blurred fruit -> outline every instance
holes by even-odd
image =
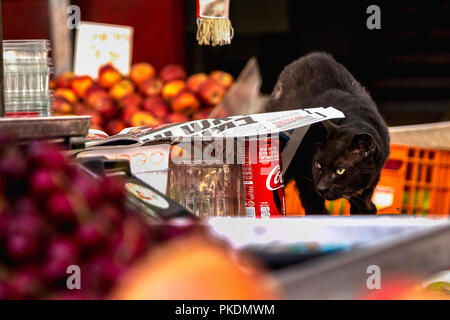
[[[167,122],[170,123],[179,123],[186,122],[190,120],[188,116],[187,115],[183,113],[175,112],[176,113],[171,113],[167,118]]]
[[[225,88],[228,89],[231,87],[234,82],[234,79],[232,75],[224,71],[218,70],[214,71],[213,71],[210,73],[210,77]]]
[[[86,100],[87,104],[93,109],[99,112],[100,115],[105,119],[112,119],[118,112],[118,108],[113,101],[105,91],[101,90],[97,90],[90,92]]]
[[[183,112],[191,114],[197,111],[200,107],[200,102],[195,95],[195,94],[187,90],[184,90],[180,92],[171,100],[171,107],[173,111],[178,112]]]
[[[156,74],[156,72],[154,68],[151,64],[143,62],[144,63],[139,63],[133,64],[131,68],[129,77],[135,84],[139,86],[143,81],[154,78]]]
[[[107,177],[96,180],[73,167],[57,146],[39,141],[19,145],[13,140],[0,135],[0,186],[2,190],[0,206],[0,299],[41,299],[62,297],[67,290],[68,267],[72,265],[79,266],[81,271],[82,287],[72,298],[85,298],[98,299],[105,298],[118,279],[131,264],[148,250],[156,237],[149,229],[144,217],[129,209],[124,203],[125,194],[122,181],[112,177]],[[20,183],[21,188],[17,188],[15,181]],[[14,192],[14,197],[8,195]],[[8,196],[3,198],[3,193]]]
[[[160,71],[159,76],[164,82],[167,82],[177,80],[185,80],[186,78],[186,73],[183,67],[182,66],[173,64],[170,64],[166,66]]]
[[[80,115],[87,115],[91,116],[91,120],[90,127],[94,129],[100,129],[101,131],[103,124],[103,119],[99,112],[93,109],[87,107],[85,104],[81,103],[77,103],[74,107],[74,113]]]
[[[130,120],[130,125],[133,127],[137,127],[144,126],[153,127],[160,124],[161,122],[154,117],[151,113],[144,111],[140,111],[133,114]]]
[[[210,109],[202,109],[193,114],[193,120],[199,120],[208,119],[210,114],[212,110]]]
[[[133,93],[123,98],[119,101],[119,105],[121,108],[138,107],[142,104],[142,97],[137,93]]]
[[[149,79],[144,81],[139,85],[139,90],[142,95],[150,97],[153,96],[158,96],[161,94],[162,90],[164,84],[162,80],[158,79]]]
[[[121,131],[126,128],[126,127],[123,121],[118,119],[117,119],[110,121],[107,126],[107,132],[109,135],[113,135],[117,134]]]
[[[223,98],[226,92],[224,88],[215,81],[211,79],[210,79],[206,81],[200,86],[198,94],[204,103],[210,106],[214,106],[218,104]]]
[[[143,105],[142,103],[142,108],[145,110],[150,112],[155,116],[160,119],[165,119],[170,113],[170,109],[169,105],[165,102],[165,100],[159,97],[149,97],[145,99]]]
[[[171,299],[194,300],[201,299],[222,300],[235,299],[239,300],[276,299],[280,297],[279,291],[274,282],[263,273],[254,263],[244,256],[237,257],[235,253],[206,236],[202,235],[195,235],[188,237],[180,237],[159,248],[126,273],[112,294],[112,299],[142,299],[157,300]]]
[[[60,115],[65,115],[70,114],[73,112],[73,108],[71,104],[66,98],[62,97],[55,97],[52,105],[52,109],[53,113]]]
[[[123,109],[123,110],[120,117],[122,121],[128,125],[130,124],[131,117],[136,113],[142,110],[139,107],[131,105]]]
[[[60,97],[64,98],[69,102],[72,104],[76,103],[78,99],[78,98],[73,90],[66,88],[57,88],[53,93],[54,97]]]
[[[116,100],[120,100],[125,97],[133,93],[134,91],[134,86],[132,82],[128,80],[124,79],[126,80],[122,80],[114,85],[110,90],[109,93],[112,98]]]
[[[57,86],[56,85],[56,81],[54,79],[50,79],[49,84],[49,89],[51,90],[55,90]]]
[[[209,77],[207,74],[203,73],[196,73],[198,74],[194,74],[189,77],[186,83],[189,90],[195,93],[197,93],[200,87],[205,81],[209,79]]]
[[[68,71],[61,73],[55,80],[55,87],[58,88],[72,88],[71,85],[72,81],[74,78],[75,77],[73,73],[69,71]]]
[[[92,78],[88,76],[77,76],[75,77],[74,77],[71,83],[71,87],[74,92],[80,97],[84,98],[85,96],[86,90],[94,84],[94,82]]]
[[[173,98],[180,92],[184,89],[186,88],[186,84],[184,81],[180,80],[172,80],[174,81],[167,82],[163,87],[162,92],[162,96],[166,101],[170,102],[172,98]]]
[[[98,84],[102,87],[108,89],[110,88],[121,80],[122,80],[122,76],[118,70],[112,65],[111,64],[107,64],[99,68],[98,77]]]
[[[163,68],[157,78],[154,67],[150,63],[143,62],[132,65],[128,77],[123,75],[111,64],[107,64],[99,68],[98,80],[94,82],[89,76],[75,76],[69,72],[63,73],[53,80],[55,98],[52,112],[56,115],[67,115],[78,114],[91,116],[91,128],[112,132],[117,132],[123,125],[127,127],[137,123],[154,124],[162,125],[168,121],[179,122],[207,118],[212,110],[223,98],[227,90],[233,83],[233,78],[228,72],[217,70],[209,74],[203,73],[192,74],[186,81],[186,73],[182,66],[172,64]],[[147,113],[136,117],[132,123],[131,118],[137,113],[142,111],[149,112],[152,118]]]

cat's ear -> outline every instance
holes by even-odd
[[[325,120],[325,121],[320,122],[325,130],[326,130],[326,135],[327,139],[328,139],[335,134],[339,130],[339,126],[336,125],[329,120]]]
[[[283,90],[282,86],[282,82],[279,80],[278,80],[275,86],[271,95],[271,99],[277,100],[278,99],[281,97]]]
[[[376,151],[377,146],[376,143],[374,139],[370,134],[366,133],[360,133],[354,135],[350,148],[352,152],[356,152],[358,153],[363,157],[367,157]]]

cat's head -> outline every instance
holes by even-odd
[[[317,193],[327,200],[334,200],[339,198],[356,196],[373,183],[377,176],[377,166],[375,156],[378,148],[375,141],[371,135],[365,132],[359,132],[349,128],[339,127],[326,120],[322,125],[325,128],[324,139],[317,144],[312,163],[312,174],[315,188]]]

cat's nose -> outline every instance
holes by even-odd
[[[317,191],[322,194],[328,193],[327,192],[329,189],[327,185],[322,181],[320,181],[317,186]]]

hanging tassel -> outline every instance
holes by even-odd
[[[226,45],[231,43],[234,33],[229,17],[229,0],[197,0],[197,40],[200,45],[210,45],[214,46],[219,45]]]

